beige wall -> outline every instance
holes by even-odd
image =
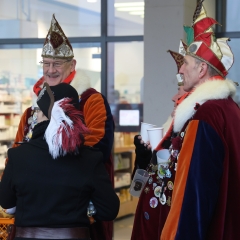
[[[145,11],[144,34],[144,121],[150,123],[160,126],[165,122],[172,111],[173,107],[172,97],[177,91],[177,81],[176,77],[177,69],[175,62],[167,51],[169,49],[176,51],[178,51],[179,43],[180,39],[185,39],[185,34],[183,30],[183,25],[191,25],[192,21],[192,17],[194,13],[196,5],[196,0],[145,0]],[[215,7],[215,1],[211,0],[206,0],[204,3],[205,8],[207,9],[208,15],[214,17]]]

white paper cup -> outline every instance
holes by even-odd
[[[152,147],[152,152],[155,149],[161,140],[163,136],[163,128],[161,127],[159,128],[153,128],[147,129],[149,140]]]
[[[170,158],[170,153],[168,149],[162,149],[158,151],[156,155],[157,155],[157,160],[158,164],[168,162],[169,156]]]
[[[143,141],[145,142],[149,141],[148,132],[147,134],[147,129],[153,128],[158,126],[155,125],[142,122],[141,123],[141,129],[140,133]]]
[[[130,187],[130,189],[129,191],[132,196],[139,197],[147,181],[148,181],[149,175],[147,171],[142,169],[137,169],[136,171]]]
[[[169,167],[169,162],[168,160],[170,156],[169,150],[167,149],[161,149],[163,150],[159,150],[156,155],[157,155],[158,169],[158,175],[159,177],[163,177],[167,175],[168,165]]]

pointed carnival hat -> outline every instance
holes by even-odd
[[[83,142],[83,135],[89,133],[89,131],[83,122],[83,117],[82,113],[79,109],[79,99],[77,91],[70,85],[65,83],[61,83],[55,86],[50,86],[45,82],[41,91],[38,96],[37,103],[40,109],[48,118],[50,122],[45,132],[45,137],[49,147],[49,152],[55,160],[57,157],[66,155],[68,153],[77,153],[79,148]]]
[[[68,39],[64,33],[61,27],[56,19],[54,14],[53,14],[51,23],[50,28],[46,37],[43,47],[41,56],[47,58],[71,59],[74,57],[73,50],[73,49]]]
[[[177,66],[178,71],[176,72],[178,72],[176,76],[177,76],[178,84],[178,86],[182,86],[183,84],[183,79],[181,74],[179,74],[179,71],[182,65],[183,65],[184,58],[185,54],[186,56],[187,44],[185,43],[181,40],[180,39],[179,52],[171,51],[173,50],[168,50],[168,51],[171,55],[175,61],[175,62]]]
[[[204,0],[200,0],[197,5],[196,9],[194,13],[192,26],[184,26],[184,29],[187,34],[187,40],[188,48],[186,54],[192,56],[201,60],[205,62],[213,68],[223,77],[227,75],[229,70],[233,64],[233,54],[227,42],[230,38],[216,38],[212,28],[212,26],[219,23],[214,19],[206,16],[206,12],[202,4]]]

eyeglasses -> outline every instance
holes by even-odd
[[[65,60],[67,61],[59,62],[54,62],[50,63],[50,62],[41,61],[38,63],[40,63],[42,67],[47,68],[49,68],[52,63],[52,67],[57,68],[55,69],[61,68],[64,63],[72,61],[70,60]]]

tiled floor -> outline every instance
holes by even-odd
[[[133,227],[134,215],[130,215],[126,217],[125,217],[115,220],[114,225],[114,240],[130,240],[131,236],[132,228]]]

